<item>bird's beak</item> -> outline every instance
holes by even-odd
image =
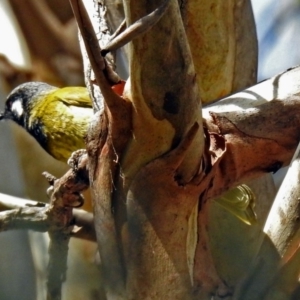
[[[10,114],[5,111],[1,111],[3,112],[0,112],[0,121],[10,119],[11,118]]]

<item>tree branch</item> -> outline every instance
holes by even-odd
[[[299,144],[296,151],[287,173],[277,194],[267,220],[264,230],[273,242],[280,255],[284,257],[284,261],[287,261],[297,250],[299,253],[299,231],[300,205],[299,201],[300,187],[299,183],[300,177],[300,144]]]
[[[102,48],[101,53],[104,57],[108,52],[116,50],[122,47],[131,41],[152,28],[160,19],[163,15],[167,9],[170,2],[170,0],[165,0],[165,2],[158,8],[148,15],[143,17],[130,26],[118,35],[109,41],[109,43]]]
[[[208,196],[213,197],[222,193],[225,189],[238,184],[246,180],[260,176],[265,173],[271,172],[275,172],[280,168],[289,164],[297,146],[300,135],[298,130],[300,119],[298,113],[300,100],[299,95],[300,91],[298,83],[300,79],[300,68],[296,67],[276,76],[238,93],[232,95],[204,108],[203,115],[206,121],[205,123],[210,133],[218,134],[224,138],[226,149],[222,158],[222,162],[218,168],[212,171],[216,171],[213,185]]]
[[[72,5],[91,65],[103,98],[103,104],[100,99],[94,99],[96,104],[95,107],[105,107],[95,117],[87,136],[87,150],[89,155],[90,165],[89,173],[94,204],[96,232],[103,269],[103,274],[105,274],[105,284],[108,290],[119,297],[123,297],[125,284],[124,281],[124,267],[122,263],[122,258],[118,246],[118,235],[113,212],[117,209],[115,205],[115,200],[113,196],[117,186],[122,184],[118,182],[118,175],[120,171],[119,165],[122,152],[131,134],[131,104],[118,95],[112,89],[110,86],[118,82],[110,76],[111,67],[106,63],[106,59],[101,56],[101,50],[95,32],[98,28],[94,30],[82,2],[77,0],[71,0]]]
[[[11,196],[0,193],[0,231],[15,230],[22,230],[26,229],[43,232],[47,232],[51,225],[46,212],[49,205],[44,203]],[[71,237],[83,239],[92,241],[96,241],[94,225],[93,214],[80,209],[73,209],[73,217],[72,224],[74,224],[74,228],[71,233]]]
[[[98,111],[103,109],[103,97],[107,99],[111,97],[114,93],[111,89],[111,85],[118,83],[121,80],[117,73],[114,72],[112,62],[112,57],[109,61],[101,56],[101,48],[95,32],[99,30],[101,34],[100,43],[103,43],[106,39],[110,37],[110,33],[106,25],[105,15],[106,7],[101,3],[98,4],[102,13],[99,16],[97,25],[100,25],[95,29],[93,28],[93,24],[87,12],[82,0],[70,0],[71,5],[83,40],[84,48],[87,54],[88,58],[85,66],[85,70],[87,73],[86,83],[91,93],[92,98],[94,102],[94,106]],[[97,93],[98,97],[95,97],[93,85],[91,81],[91,70],[94,73],[97,84],[101,91],[101,94]],[[102,31],[103,25],[106,30]]]

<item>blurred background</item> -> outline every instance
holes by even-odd
[[[77,34],[77,29],[68,0],[27,1],[13,0],[0,0],[0,76],[0,108],[3,109],[6,96],[11,89],[24,82],[33,80],[47,82],[56,86],[84,86],[83,69]],[[49,185],[41,174],[46,170],[52,174],[59,177],[69,168],[63,164],[58,162],[51,157],[22,129],[11,122],[2,122],[0,128],[0,193],[4,193],[25,198],[47,202],[48,198],[45,192]],[[0,234],[0,299],[6,300],[25,299],[46,299],[45,294],[46,270],[48,258],[47,253],[48,235],[34,232],[12,231]],[[99,299],[99,273],[95,263],[96,247],[95,243],[71,239],[68,266],[68,283],[64,285],[63,299]],[[85,208],[90,209],[89,204]]]
[[[84,85],[81,55],[78,43],[76,26],[68,0],[29,0],[25,1],[17,0],[0,0],[0,108],[3,108],[6,96],[11,89],[23,82],[33,80],[44,81],[57,86]],[[59,163],[46,154],[33,139],[20,128],[10,122],[2,122],[0,128],[0,193],[5,193],[16,196],[47,202],[46,190],[48,186],[41,173],[46,170],[56,176],[60,176],[67,169],[65,165]],[[271,0],[252,0],[254,14],[257,26],[257,32],[259,44],[259,62],[258,75],[259,81],[270,77],[284,71],[288,68],[300,64],[300,52],[298,48],[300,44],[300,0],[275,1]],[[6,300],[15,299],[44,299],[44,281],[47,262],[47,234],[19,232],[0,233],[0,299]],[[64,288],[64,299],[99,299],[101,293],[98,289],[99,274],[94,262],[96,247],[93,243],[80,241],[73,239],[70,246],[68,278]],[[284,171],[274,178],[278,184]]]

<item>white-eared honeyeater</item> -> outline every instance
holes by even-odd
[[[17,87],[8,95],[5,106],[5,110],[0,115],[0,120],[5,119],[12,120],[28,131],[49,154],[58,160],[66,163],[72,152],[85,147],[84,139],[91,118],[93,114],[92,105],[87,89],[84,87],[71,87],[59,88],[40,82],[28,82]]]

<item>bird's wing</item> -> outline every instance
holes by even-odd
[[[55,91],[53,96],[55,96],[59,101],[63,102],[68,106],[76,106],[81,107],[92,108],[92,102],[91,100],[87,89],[83,87],[64,87],[66,88],[57,89],[59,90]]]

